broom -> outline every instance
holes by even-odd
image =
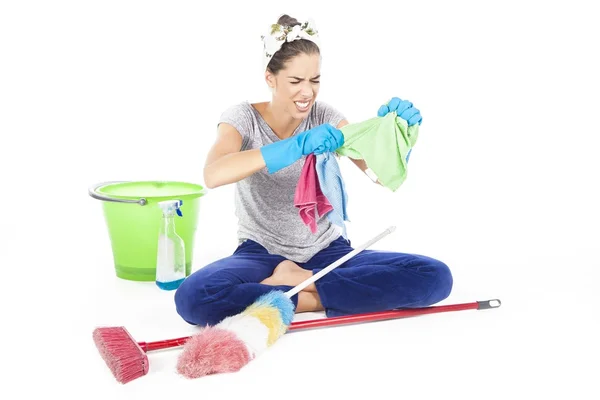
[[[149,368],[149,360],[147,356],[149,352],[182,346],[194,336],[186,336],[172,339],[149,342],[136,342],[125,327],[101,327],[94,330],[94,340],[104,360],[118,382],[124,384],[148,374]],[[307,330],[313,328],[329,327],[387,320],[437,313],[467,310],[481,310],[500,307],[501,302],[497,299],[419,308],[381,311],[292,322],[288,328],[288,332]],[[193,358],[198,359],[197,355]]]

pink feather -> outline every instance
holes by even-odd
[[[233,372],[237,372],[244,366],[250,362],[251,357],[245,344],[233,332],[217,327],[207,327],[201,332],[191,337],[186,343],[177,364],[177,371],[188,378],[196,378],[212,374]]]

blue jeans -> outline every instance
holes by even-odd
[[[327,317],[402,308],[426,307],[441,301],[449,296],[454,281],[448,265],[424,255],[365,249],[315,282],[316,288]],[[175,293],[176,312],[187,322],[194,325],[215,325],[226,317],[240,313],[261,295],[274,289],[289,290],[293,286],[272,286],[259,283],[271,275],[278,264],[286,259],[282,256],[269,254],[265,248],[253,241],[247,240],[238,246],[232,255],[218,260],[196,271],[185,280]],[[340,237],[305,263],[296,263],[300,266],[316,273],[352,250],[350,241]],[[298,294],[291,299],[297,306]]]

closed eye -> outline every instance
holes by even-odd
[[[295,76],[289,76],[287,77],[293,79],[293,81],[290,81],[290,83],[295,85],[300,83],[300,82],[304,80],[303,78]],[[309,80],[314,84],[319,84],[320,82],[320,75],[318,75]]]

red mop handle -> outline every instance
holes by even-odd
[[[496,308],[500,306],[500,300],[490,300],[486,301],[480,301],[468,303],[440,306],[433,306],[421,308],[394,310],[356,314],[343,316],[293,322],[287,330],[298,330],[311,328],[352,324],[352,323],[378,321],[435,313],[475,309],[479,310],[481,309]]]
[[[288,331],[292,331],[312,328],[343,325],[361,322],[366,322],[377,321],[428,314],[445,312],[467,310],[471,309],[478,310],[494,308],[498,308],[501,303],[499,299],[440,306],[434,306],[419,308],[363,313],[351,315],[292,322],[288,328]],[[174,347],[182,346],[192,336],[187,336],[173,339],[151,342],[137,342],[145,353],[146,352]]]

